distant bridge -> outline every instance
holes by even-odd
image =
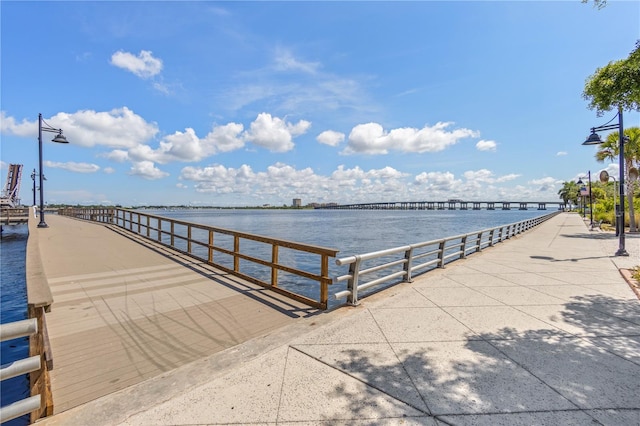
[[[562,209],[564,205],[564,201],[476,201],[449,200],[445,201],[415,201],[393,202],[360,203],[356,204],[329,204],[314,207],[318,209],[364,210],[483,210],[494,210],[498,209],[503,210],[510,210],[514,209],[523,210],[528,210],[532,208],[539,210],[547,210],[547,205],[551,205],[558,206],[558,210]]]

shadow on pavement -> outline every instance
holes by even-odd
[[[490,333],[480,333],[463,341],[411,342],[364,345],[359,350],[357,345],[332,350],[329,355],[318,357],[310,347],[308,354],[303,346],[298,350],[416,409],[416,419],[436,419],[444,424],[637,424],[640,420],[640,380],[640,303],[636,300],[622,300],[605,296],[583,296],[558,307],[557,324],[572,332],[560,330],[551,325],[548,329],[521,331],[507,326]],[[370,392],[348,394],[354,419],[373,410]],[[344,395],[343,385],[337,384],[332,391],[337,395]],[[379,418],[387,418],[386,413],[380,410]],[[384,350],[392,354],[385,359]]]

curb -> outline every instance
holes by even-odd
[[[632,275],[633,271],[629,269],[621,269],[619,270],[622,276],[633,291],[640,300],[640,282],[633,278]]]

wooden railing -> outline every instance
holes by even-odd
[[[59,210],[59,214],[98,222],[109,223],[168,247],[251,282],[262,286],[318,309],[328,309],[328,286],[332,281],[329,275],[329,259],[337,256],[338,250],[247,233],[174,219],[127,209],[91,209],[68,208]],[[304,294],[292,290],[291,282],[304,285]],[[282,274],[293,277],[292,279],[280,280]],[[310,269],[303,269],[299,264],[312,265]],[[317,297],[313,298],[308,295],[317,292]],[[311,291],[310,285],[316,286],[317,290]]]
[[[46,322],[46,312],[50,311],[53,299],[47,280],[44,274],[39,247],[39,234],[37,227],[38,220],[35,214],[29,215],[29,236],[27,242],[26,264],[27,312],[29,320],[37,322],[36,331],[29,336],[29,357],[38,357],[40,361],[38,369],[29,373],[30,393],[33,401],[37,395],[39,402],[38,407],[31,412],[31,424],[42,417],[53,415],[54,410],[49,371],[53,369],[53,360],[48,338]]]
[[[436,268],[444,268],[446,264],[455,260],[465,258],[470,254],[480,251],[528,230],[542,223],[561,212],[557,211],[546,215],[514,223],[470,233],[414,244],[337,259],[335,263],[339,266],[349,265],[349,273],[334,278],[334,283],[347,282],[347,289],[333,294],[336,299],[347,298],[347,304],[354,305],[359,304],[360,292],[372,288],[378,287],[384,283],[411,282],[417,273],[423,273]]]
[[[5,225],[14,225],[18,224],[27,223],[29,218],[29,208],[5,208],[3,207],[0,211],[0,224]]]

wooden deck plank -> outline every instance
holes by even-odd
[[[55,369],[51,373],[55,413],[63,411],[246,341],[266,334],[300,317],[317,314],[316,310],[184,256],[124,237],[105,226],[52,215],[48,219],[47,238],[40,238],[45,273],[49,276],[54,303],[47,319]],[[74,258],[81,262],[69,262]]]

